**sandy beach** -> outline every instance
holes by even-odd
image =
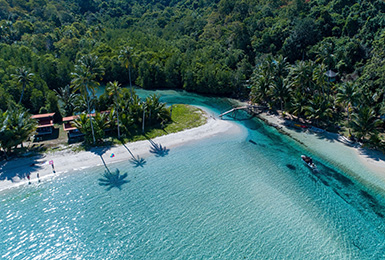
[[[21,185],[25,185],[29,182],[27,175],[29,174],[31,183],[38,181],[37,174],[39,174],[40,180],[68,172],[106,164],[110,165],[117,162],[132,160],[132,156],[144,158],[150,154],[150,150],[152,146],[150,141],[146,140],[111,147],[100,147],[94,148],[89,151],[74,152],[70,149],[45,154],[38,156],[14,159],[0,164],[1,179],[0,184],[0,191]],[[214,118],[210,116],[205,124],[199,127],[194,128],[158,137],[152,140],[156,144],[168,149],[171,148],[222,134],[238,134],[242,128],[233,122]],[[50,163],[53,160],[54,170]],[[110,156],[114,153],[114,157]]]
[[[285,120],[281,117],[277,115],[266,113],[261,113],[258,116],[267,123],[277,128],[285,134],[300,142],[310,150],[313,153],[319,156],[333,164],[338,166],[344,171],[353,176],[353,178],[367,186],[380,191],[385,195],[385,155],[380,152],[366,148],[362,148],[360,144],[351,142],[344,137],[338,134],[329,132],[317,133],[307,130],[302,130],[289,127],[285,124]]]
[[[31,183],[38,181],[37,174],[41,180],[56,175],[105,164],[109,165],[118,162],[131,160],[132,156],[144,158],[150,155],[151,143],[147,140],[111,147],[98,147],[87,151],[75,152],[70,149],[54,152],[32,157],[14,159],[0,164],[0,190],[11,188],[16,186],[28,184],[27,174],[29,174]],[[367,186],[380,190],[385,196],[385,155],[377,151],[370,150],[348,142],[345,138],[337,134],[327,132],[321,133],[314,133],[308,130],[302,131],[285,126],[285,121],[281,116],[263,113],[258,116],[268,123],[280,129],[280,131],[305,145],[312,152],[349,173],[353,178]],[[155,138],[153,142],[169,149],[178,146],[222,134],[238,134],[242,131],[240,126],[231,121],[223,120],[210,116],[205,125],[195,128]],[[54,162],[55,174],[50,161]],[[116,155],[111,158],[111,154]]]

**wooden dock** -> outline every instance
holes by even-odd
[[[239,110],[246,110],[248,113],[253,114],[257,113],[257,111],[261,112],[260,111],[265,109],[265,107],[253,105],[248,105],[244,106],[233,108],[219,115],[220,119],[221,118],[226,115],[232,113],[234,113]]]
[[[246,109],[249,107],[247,106],[241,106],[243,107],[239,107],[233,108],[219,115],[219,117],[222,117],[230,113],[234,112],[238,110]]]

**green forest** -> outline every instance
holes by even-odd
[[[379,147],[383,146],[384,125],[381,116],[385,114],[385,3],[380,0],[369,1],[365,0],[183,0],[137,1],[133,0],[0,0],[0,124],[6,129],[6,113],[39,113],[56,112],[58,118],[95,109],[99,112],[114,105],[120,109],[114,95],[105,94],[98,99],[93,95],[84,94],[81,84],[100,85],[138,86],[147,89],[181,89],[202,94],[223,96],[249,100],[272,109],[281,111],[309,121],[316,126],[329,129],[343,129],[358,140]],[[337,73],[337,77],[329,78],[326,73],[330,70]],[[125,96],[136,95],[131,92],[125,92]]]

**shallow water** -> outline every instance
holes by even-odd
[[[315,174],[300,161],[299,156],[310,151],[257,120],[236,121],[242,125],[243,131],[238,136],[226,135],[171,149],[165,157],[149,156],[144,167],[134,167],[128,162],[109,165],[111,171],[120,170],[123,181],[102,182],[104,168],[94,168],[58,176],[40,183],[0,192],[0,256],[5,259],[385,259],[385,242],[384,199],[379,198],[322,158],[313,157],[320,170]],[[217,115],[232,105],[225,99],[204,98],[196,95],[164,91],[162,99],[170,103],[189,103],[209,109],[209,113]],[[238,118],[247,119],[247,115],[239,113]],[[142,97],[147,92],[137,91]]]

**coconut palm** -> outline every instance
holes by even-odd
[[[122,48],[119,53],[118,59],[121,60],[122,64],[129,72],[129,78],[130,88],[132,88],[131,73],[132,62],[133,52],[133,48],[129,46],[126,46]]]
[[[306,110],[307,104],[308,106],[308,101],[307,97],[302,94],[300,90],[296,90],[298,91],[295,91],[293,96],[292,101],[290,104],[289,111],[291,113],[299,118],[303,116]]]
[[[104,73],[104,69],[100,65],[97,56],[91,55],[85,55],[79,59],[78,63],[75,67],[75,72],[71,73],[73,79],[71,83],[75,90],[75,91],[79,91],[82,95],[86,97],[87,107],[87,112],[89,116],[90,120],[91,128],[93,139],[94,145],[96,141],[90,107],[91,99],[95,94],[95,88],[100,85],[96,80],[98,76],[102,76]]]
[[[324,122],[328,123],[328,122],[333,116],[333,111],[331,103],[329,101],[319,94],[315,96],[309,101],[309,105],[305,107],[306,112],[305,113],[306,116],[310,119],[315,122],[316,125],[320,125],[320,122]]]
[[[275,79],[272,89],[273,96],[275,100],[279,99],[281,111],[285,108],[286,104],[286,101],[290,98],[291,88],[287,80],[282,77],[279,77]]]
[[[358,90],[358,86],[352,82],[346,82],[339,86],[337,90],[338,92],[336,97],[336,101],[346,107],[348,125],[349,124],[351,119],[350,116],[350,112],[353,108],[353,107],[358,100],[360,96]]]
[[[13,77],[16,79],[17,79],[18,83],[22,85],[22,92],[18,103],[20,104],[22,100],[24,93],[26,85],[33,81],[32,80],[34,75],[34,74],[29,72],[29,70],[24,66],[16,69],[16,73],[11,75]]]
[[[312,95],[313,89],[313,72],[314,62],[310,61],[304,62],[306,61],[297,61],[293,67],[291,69],[290,73],[292,86],[296,89],[299,89],[302,93],[303,95],[307,94]]]
[[[107,84],[106,91],[109,93],[107,94],[114,97],[114,103],[115,107],[114,111],[116,111],[117,117],[116,115],[117,122],[118,138],[120,138],[120,133],[119,114],[119,107],[118,98],[119,98],[121,94],[120,87],[121,85],[116,81],[112,82],[110,82]]]
[[[89,115],[83,113],[81,114],[80,114],[78,118],[74,120],[74,124],[85,136],[86,143],[90,143],[91,141],[90,131],[91,125],[91,119],[92,117],[94,121],[93,128],[94,126],[94,131],[92,137],[93,138],[95,138],[95,141],[100,142],[103,140],[104,136],[104,130],[108,128],[109,124],[107,119],[108,115],[107,114],[95,113],[90,119]]]
[[[314,67],[313,74],[313,79],[315,87],[315,91],[316,89],[318,93],[320,91],[317,89],[321,89],[322,95],[325,97],[323,98],[327,98],[327,95],[325,95],[325,87],[327,87],[328,83],[326,75],[326,66],[323,64],[319,64]]]
[[[2,116],[2,120],[1,134],[2,138],[0,140],[2,148],[6,150],[9,153],[12,147],[17,147],[20,143],[23,148],[23,142],[27,140],[35,131],[37,126],[36,120],[32,119],[29,113],[22,107],[16,106],[8,109]]]
[[[150,120],[150,124],[153,123],[157,123],[165,121],[169,119],[170,115],[169,110],[166,109],[166,104],[162,102],[160,102],[160,97],[154,94],[146,98],[145,106],[147,111],[149,120]]]
[[[282,77],[286,77],[289,71],[289,63],[287,62],[287,58],[282,56],[283,55],[280,55],[271,60],[272,66],[273,66],[274,76],[276,79]]]
[[[372,135],[377,133],[376,127],[380,124],[380,122],[373,108],[364,105],[360,107],[356,113],[353,113],[352,118],[352,126],[354,131],[357,135],[358,139],[360,140],[368,135]]]
[[[2,139],[3,141],[6,137],[5,135],[6,133],[6,114],[7,116],[6,112],[4,112],[0,110],[0,148],[3,149],[4,149],[2,145]],[[5,151],[4,152],[5,154]]]
[[[130,91],[126,90],[125,88],[122,92],[122,98],[123,102],[125,102],[122,107],[123,109],[122,114],[123,112],[125,114],[127,119],[130,119],[126,122],[130,124],[138,125],[142,122],[143,108],[143,103],[141,99],[139,97],[134,90]],[[125,126],[129,128],[129,125]]]
[[[271,88],[274,83],[273,70],[270,61],[266,61],[256,67],[250,80],[251,86],[250,98],[252,102],[261,103],[269,102],[268,101],[268,97],[270,88]]]
[[[59,88],[58,90],[53,90],[55,91],[57,96],[61,102],[61,107],[63,111],[62,112],[65,116],[69,116],[73,114],[75,106],[74,105],[75,100],[77,95],[76,94],[71,92],[71,89],[69,85],[67,85],[67,86]]]

